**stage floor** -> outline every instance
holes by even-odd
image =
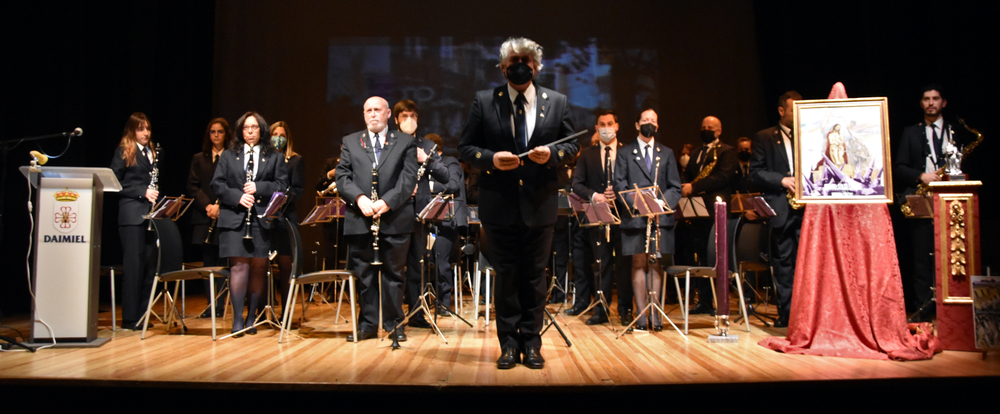
[[[388,340],[367,340],[356,344],[344,341],[351,328],[342,318],[335,324],[334,311],[325,306],[310,306],[299,338],[286,335],[285,343],[278,344],[278,331],[265,328],[255,335],[211,341],[210,319],[186,319],[190,331],[182,335],[177,327],[168,334],[161,322],[148,331],[146,340],[140,339],[141,332],[109,330],[110,312],[102,312],[99,336],[111,340],[99,348],[52,348],[33,353],[7,352],[0,354],[0,380],[148,381],[157,383],[303,384],[445,386],[554,386],[746,383],[830,380],[995,376],[1000,374],[1000,358],[994,353],[944,352],[927,361],[899,362],[781,354],[756,345],[764,337],[785,335],[785,329],[767,328],[754,319],[749,334],[743,324],[733,324],[732,333],[739,336],[738,344],[709,344],[707,337],[715,332],[712,316],[692,315],[689,336],[683,336],[668,325],[658,333],[628,333],[617,340],[611,328],[622,330],[615,316],[612,324],[586,326],[585,318],[571,317],[561,312],[556,317],[572,344],[568,347],[555,329],[549,329],[542,339],[546,368],[535,371],[520,365],[510,370],[497,370],[494,363],[500,353],[495,334],[480,316],[472,328],[449,316],[438,320],[448,343],[428,329],[407,328],[409,340],[394,352]],[[188,298],[187,313],[197,315],[205,302],[204,298]],[[671,319],[683,330],[679,308],[667,305]],[[229,319],[218,323],[220,334],[229,332]],[[467,302],[462,316],[473,319],[471,302]],[[27,322],[24,317],[17,327],[27,334]],[[345,302],[340,315],[351,315]]]

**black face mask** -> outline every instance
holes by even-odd
[[[702,130],[701,133],[700,137],[702,142],[706,144],[712,143],[716,138],[714,131],[708,130]]]
[[[645,137],[650,138],[654,138],[657,128],[656,126],[650,123],[651,124],[644,124],[640,125],[640,134]]]
[[[519,62],[507,67],[505,75],[509,81],[515,85],[522,85],[531,81],[533,77],[533,70],[526,64],[522,62]]]
[[[752,151],[740,151],[739,150],[738,155],[739,160],[744,161],[744,162],[749,161],[752,155]]]

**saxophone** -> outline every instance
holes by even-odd
[[[962,118],[958,118],[958,122],[967,130],[976,136],[976,140],[965,146],[962,151],[962,157],[963,159],[972,153],[972,151],[983,141],[983,136],[979,131],[968,126]],[[921,182],[918,186],[914,194],[914,195],[927,196],[930,190],[929,185]],[[913,217],[914,215],[911,208],[906,201],[899,207],[906,217]],[[940,169],[936,170],[934,174],[940,176],[944,173],[946,167],[941,167]]]
[[[711,162],[705,165],[699,173],[690,183],[693,183],[705,178],[710,175],[716,164],[718,160],[718,147],[713,147],[713,158]]]

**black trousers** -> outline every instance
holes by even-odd
[[[771,227],[772,240],[776,243],[772,255],[772,263],[774,270],[774,279],[779,317],[789,318],[790,311],[794,277],[798,247],[803,215],[801,211],[791,211],[782,227]]]
[[[458,237],[459,231],[451,227],[440,224],[437,228],[437,237],[433,249],[433,254],[437,278],[437,303],[447,308],[451,308],[452,295],[455,288],[452,267],[454,247]]]
[[[528,347],[541,348],[540,332],[543,324],[543,320],[546,289],[545,271],[552,244],[554,226],[528,227],[518,220],[512,226],[484,225],[486,240],[489,250],[488,258],[496,273],[496,285],[495,297],[497,332],[501,349],[516,348],[523,352]]]
[[[923,305],[934,298],[932,288],[935,284],[934,243],[934,224],[933,219],[910,219],[906,222],[911,225],[910,231],[913,260],[912,280],[914,303],[914,309],[918,309]],[[936,307],[931,306],[924,310],[929,313]]]
[[[383,326],[387,331],[395,328],[403,319],[402,302],[403,268],[410,241],[410,234],[395,235],[379,234],[379,254],[382,265],[376,266],[370,264],[374,256],[373,235],[367,234],[346,236],[349,247],[348,267],[358,280],[359,294],[361,305],[361,312],[358,324],[359,331],[376,331],[379,314],[379,288],[377,275],[381,270]]]
[[[147,231],[147,225],[134,225],[120,226],[119,229],[124,257],[123,262],[124,275],[122,285],[122,326],[135,326],[146,312],[155,274],[156,260],[156,239],[155,232]]]
[[[421,261],[426,253],[427,235],[426,227],[424,223],[417,222],[413,227],[410,237],[411,242],[407,251],[406,258],[406,267],[404,293],[404,302],[407,306],[409,310],[416,309],[419,305],[419,298],[422,286],[421,269],[424,268],[424,282],[434,281],[427,272],[427,265],[422,265]],[[412,319],[424,319],[423,312],[413,315]],[[429,255],[426,259],[433,260]]]

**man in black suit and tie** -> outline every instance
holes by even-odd
[[[702,197],[709,214],[709,219],[692,219],[693,230],[695,234],[693,250],[697,252],[702,265],[707,265],[715,259],[706,257],[707,245],[715,218],[715,211],[713,207],[717,197],[726,202],[730,202],[732,180],[737,168],[736,154],[732,147],[720,141],[721,129],[721,122],[717,117],[708,116],[702,121],[700,138],[703,144],[692,154],[691,160],[695,162],[685,169],[686,182],[681,188],[682,197]],[[697,306],[689,312],[692,314],[714,314],[712,299],[711,279],[699,278],[693,281],[699,291],[699,301]]]
[[[381,271],[383,329],[390,331],[403,321],[402,300],[403,269],[414,220],[413,204],[410,199],[415,183],[417,168],[416,147],[413,136],[397,131],[389,131],[387,125],[391,112],[385,99],[376,96],[368,99],[364,105],[364,117],[367,129],[345,136],[342,142],[340,160],[336,168],[335,177],[339,193],[348,205],[344,222],[344,233],[350,248],[348,266],[359,280],[362,311],[359,319],[358,340],[370,339],[376,337],[379,312],[379,283],[375,277]],[[377,201],[373,199],[373,167],[378,172]],[[399,327],[395,334],[398,340],[406,341],[404,329]],[[377,267],[371,265],[376,250],[383,264]],[[378,225],[378,240],[376,245],[373,233],[373,219]],[[354,341],[350,335],[347,341]]]
[[[751,181],[761,188],[764,198],[777,214],[769,221],[773,243],[775,247],[772,251],[771,263],[774,270],[778,315],[774,327],[788,327],[792,292],[799,237],[803,214],[802,210],[791,209],[787,197],[788,191],[794,191],[795,185],[794,168],[793,101],[802,99],[801,95],[794,91],[788,91],[780,97],[778,111],[781,120],[778,125],[758,132],[754,137],[752,144],[753,152],[750,162]]]
[[[577,277],[575,279],[577,302],[585,307],[596,297],[594,286],[600,271],[600,290],[610,304],[612,293],[612,287],[617,284],[619,296],[618,305],[618,313],[623,325],[628,325],[632,320],[632,288],[629,275],[631,267],[630,261],[625,258],[622,252],[620,227],[616,225],[610,228],[611,240],[607,239],[605,229],[596,227],[580,230],[586,232],[589,240],[588,248],[582,250],[580,257],[574,256]],[[610,109],[598,113],[596,119],[596,127],[599,137],[599,143],[583,150],[578,160],[572,176],[573,193],[594,203],[608,201],[613,202],[616,198],[614,190],[614,166],[622,144],[617,140],[618,122],[617,115]],[[587,326],[608,322],[608,312],[601,306],[596,306],[594,310],[593,316],[586,321]],[[619,259],[612,260],[612,252]],[[600,264],[595,259],[595,251]]]
[[[899,201],[906,202],[905,196],[915,194],[918,185],[943,180],[936,172],[947,163],[943,147],[945,143],[956,138],[953,133],[953,125],[943,119],[943,110],[947,104],[940,86],[930,85],[924,88],[920,103],[924,116],[923,122],[905,128],[894,158],[894,178],[905,188]],[[933,219],[915,218],[907,220],[913,265],[912,277],[908,280],[913,286],[905,291],[910,295],[907,308],[915,310],[926,304],[921,313],[913,316],[911,322],[931,322],[936,314],[933,291],[935,266],[933,262],[934,240]]]
[[[459,143],[460,158],[486,172],[479,177],[479,200],[480,214],[489,251],[488,258],[496,273],[496,291],[497,333],[503,355],[496,361],[498,369],[510,369],[523,359],[524,366],[536,369],[545,367],[540,351],[545,295],[545,270],[551,247],[558,206],[558,167],[577,152],[579,146],[576,141],[547,145],[573,133],[566,95],[535,85],[532,80],[542,66],[542,48],[527,38],[510,38],[501,45],[499,66],[509,82],[494,89],[477,92]],[[518,157],[527,152],[526,160]]]
[[[448,183],[448,168],[441,163],[441,158],[436,151],[433,155],[429,149],[435,144],[428,140],[414,136],[416,148],[416,158],[419,166],[427,162],[424,174],[417,183],[412,195],[413,210],[415,214],[419,214],[433,198],[429,182]],[[422,262],[427,249],[427,226],[417,220],[417,224],[413,226],[406,262],[407,267],[404,291],[404,300],[410,312],[420,305],[420,296],[422,288],[421,279],[422,270],[427,264]],[[414,101],[406,99],[395,104],[392,111],[396,114],[394,119],[399,130],[409,135],[413,135],[417,127],[418,114],[417,107]],[[411,316],[408,322],[409,326],[419,328],[431,328],[422,312]],[[434,280],[428,274],[424,283]]]

